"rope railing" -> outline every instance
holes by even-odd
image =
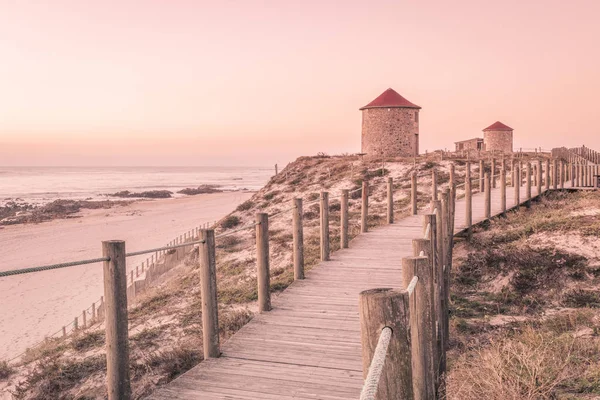
[[[63,268],[75,266],[91,264],[110,260],[107,256],[98,258],[68,262],[54,264],[43,266],[12,270],[4,271],[0,271],[0,277],[5,277],[24,274],[32,273]]]
[[[253,228],[258,225],[260,225],[260,222],[256,222],[249,224],[240,228],[236,229],[232,231],[226,232],[215,236],[215,239],[231,235],[231,234],[239,232],[245,230]],[[203,243],[204,243],[204,241],[200,241]]]
[[[386,326],[382,329],[368,372],[365,382],[360,395],[360,400],[374,400],[377,392],[377,390],[385,362],[390,341],[393,333],[391,328]]]

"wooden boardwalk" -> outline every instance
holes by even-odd
[[[401,259],[412,255],[412,239],[423,237],[422,216],[411,216],[358,236],[350,243],[350,247],[332,253],[331,261],[322,262],[306,274],[306,280],[296,281],[273,301],[273,310],[256,316],[222,346],[222,356],[217,359],[208,359],[148,397],[154,399],[318,399],[339,400],[358,399],[363,385],[358,300],[360,291],[381,287],[401,287]],[[484,221],[484,194],[478,193],[472,196],[473,224]],[[465,228],[465,200],[456,200],[455,234]],[[500,214],[500,189],[492,189],[491,215]],[[514,188],[507,187],[507,208],[515,207]],[[521,187],[520,198],[525,199],[525,187]],[[537,192],[534,186],[531,193],[536,196]]]

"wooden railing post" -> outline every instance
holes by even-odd
[[[465,214],[465,223],[467,231],[467,237],[470,239],[472,235],[472,194],[471,175],[470,164],[468,161],[466,165],[465,188],[465,205],[466,209]]]
[[[575,168],[572,162],[569,163],[570,177],[571,183],[571,187],[575,187]]]
[[[518,180],[515,183],[514,188],[515,206],[519,207],[520,203],[520,179],[516,179]],[[518,163],[516,163],[515,166],[515,176],[518,177],[520,176],[520,171]]]
[[[409,316],[411,339],[412,370],[413,378],[413,389],[416,399],[434,399],[436,390],[434,369],[433,350],[434,345],[433,340],[431,305],[432,287],[433,280],[428,258],[424,256],[402,258],[402,268],[403,288],[407,289],[410,282],[416,276],[418,280],[412,294],[409,293]]]
[[[388,224],[392,224],[394,220],[393,205],[393,179],[392,177],[388,177],[387,184],[387,222]]]
[[[292,215],[293,233],[293,252],[294,274],[294,279],[299,280],[304,279],[304,257],[303,234],[303,207],[302,198],[294,198],[294,206]],[[347,195],[347,189],[346,191],[346,197]],[[347,207],[347,200],[346,205]],[[347,231],[347,224],[346,229]]]
[[[271,311],[270,290],[270,278],[268,224],[268,213],[256,213],[256,237],[257,259],[258,300],[259,312]]]
[[[203,342],[204,358],[214,358],[220,356],[219,334],[218,311],[215,247],[215,234],[214,229],[201,230],[201,239],[205,242],[199,244],[199,252],[201,287],[202,311],[202,320]]]
[[[348,205],[349,191],[343,188],[341,198],[341,210],[340,233],[340,244],[341,248],[348,248],[349,241],[348,236]]]
[[[549,190],[550,186],[550,160],[548,159],[546,159],[545,172],[545,189],[546,191]]]
[[[531,163],[527,161],[526,168],[526,201],[527,199],[526,206],[529,208],[531,205],[531,199],[532,195],[531,184],[532,184],[531,179]]]
[[[417,174],[418,173],[414,172],[411,175],[411,205],[412,215],[417,215]]]
[[[483,159],[481,159],[479,165],[479,191],[480,193],[484,192],[484,178],[485,168],[485,164]]]
[[[362,181],[362,196],[361,219],[361,233],[366,233],[368,230],[368,191],[369,189],[367,181]]]
[[[361,330],[363,373],[363,378],[366,378],[382,329],[386,327],[392,328],[392,335],[389,346],[379,385],[380,389],[385,387],[386,391],[378,391],[376,399],[381,400],[414,400],[411,346],[411,335],[409,326],[409,293],[405,290],[383,289],[372,289],[361,292],[359,296],[359,314]]]
[[[554,159],[553,162],[553,168],[552,181],[552,185],[553,189],[557,189],[558,185],[558,164],[557,159]]]
[[[537,160],[537,169],[536,173],[537,177],[536,179],[537,189],[537,194],[538,196],[541,195],[542,191],[542,162],[541,160]]]
[[[104,285],[105,334],[106,346],[107,376],[107,392],[109,400],[126,400],[131,398],[131,393],[129,369],[129,351],[127,297],[126,251],[124,241],[102,241],[102,257],[107,257],[110,261],[105,261],[103,267]]]
[[[565,164],[563,160],[560,160],[560,189],[564,189],[565,178],[566,172]]]
[[[485,182],[484,183],[484,214],[485,218],[490,218],[491,216],[491,187],[490,174],[486,172],[484,178]]]
[[[491,181],[491,186],[492,188],[496,188],[496,172],[495,174],[496,168],[496,162],[495,158],[492,158],[491,163],[491,171],[490,175]]]
[[[330,248],[329,225],[329,213],[328,196],[328,192],[321,192],[320,201],[320,245],[321,261],[330,261]]]
[[[506,213],[506,172],[503,168],[500,172],[500,197],[501,209],[502,213]]]
[[[442,341],[444,350],[448,349],[449,337],[449,321],[448,317],[449,309],[449,279],[450,273],[451,251],[449,231],[450,222],[449,221],[449,191],[447,190],[442,193],[441,199],[442,205],[442,226],[441,224],[443,247],[443,265],[442,269],[443,273],[443,280],[442,285],[443,289],[442,306],[443,311],[442,330]],[[445,358],[444,361],[443,370],[446,370]]]

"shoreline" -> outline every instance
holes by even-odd
[[[234,210],[237,205],[251,197],[254,191],[236,191],[171,198],[133,201],[126,205],[104,209],[85,209],[75,214],[76,218],[56,219],[42,223],[7,225],[0,227],[0,241],[4,244],[0,250],[1,270],[9,270],[96,257],[100,255],[102,240],[120,239],[126,241],[127,248],[132,251],[163,245],[174,238],[200,224],[220,219]],[[100,263],[10,277],[0,279],[0,290],[3,294],[3,308],[8,311],[0,315],[0,359],[10,358],[70,321],[92,302],[102,295],[102,267]],[[141,256],[128,259],[128,271],[146,258]]]

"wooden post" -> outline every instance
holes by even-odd
[[[467,230],[467,235],[470,240],[472,233],[472,197],[471,174],[470,164],[468,161],[466,165],[465,188],[465,204],[466,208],[465,215],[465,223]]]
[[[388,224],[392,224],[394,219],[393,208],[393,179],[392,177],[388,177],[387,184],[387,222]]]
[[[378,388],[386,388],[377,392],[376,400],[414,400],[411,347],[411,334],[409,326],[409,293],[405,290],[383,289],[372,289],[359,293],[359,314],[361,330],[361,335],[363,370],[363,377],[366,378],[373,356],[374,351],[376,347],[383,328],[388,327],[392,329],[392,334]]]
[[[500,172],[500,198],[502,214],[506,212],[506,172],[503,168]]]
[[[365,180],[362,183],[362,196],[361,219],[361,233],[366,233],[368,230],[368,184]]]
[[[565,177],[565,165],[563,161],[561,159],[560,162],[560,189],[564,189]]]
[[[570,162],[569,165],[569,171],[571,183],[571,187],[575,187],[575,175],[574,166],[572,162]]]
[[[450,164],[449,175],[449,186],[451,187],[456,183],[455,180],[455,164],[453,163]]]
[[[491,171],[490,175],[491,181],[491,186],[492,188],[496,188],[496,172],[495,174],[496,168],[496,162],[495,158],[492,158],[491,163]]]
[[[321,192],[320,201],[320,245],[321,261],[330,261],[330,248],[329,225],[329,213],[328,196],[328,192]]]
[[[78,330],[78,317],[75,317],[73,322],[73,326],[74,326],[73,330]]]
[[[484,193],[485,191],[484,200],[484,210],[485,218],[490,218],[491,216],[491,187],[490,174],[486,172],[484,176]]]
[[[537,191],[537,195],[541,195],[542,191],[542,163],[541,159],[539,160],[537,160],[537,168],[536,172],[537,178],[536,177]]]
[[[409,292],[409,316],[411,339],[412,371],[413,375],[413,389],[416,399],[435,399],[436,380],[434,370],[433,347],[433,332],[432,328],[433,318],[431,311],[433,280],[428,258],[424,256],[402,258],[402,270],[403,286],[406,291],[412,279],[416,276],[418,280],[412,293]]]
[[[87,326],[87,315],[86,310],[83,310],[82,315],[82,327],[84,330]]]
[[[531,188],[531,163],[527,161],[526,168],[526,206],[529,208],[531,204],[531,197],[532,193]]]
[[[205,243],[200,243],[199,253],[201,285],[202,313],[202,321],[203,343],[204,358],[214,358],[220,356],[219,335],[218,308],[215,251],[215,234],[214,229],[201,230],[202,239]]]
[[[96,304],[94,301],[92,304],[92,315],[91,313],[92,320],[96,320],[97,317]]]
[[[304,279],[304,258],[303,235],[303,209],[302,198],[294,198],[294,207],[292,215],[293,233],[293,252],[294,274],[294,279],[297,280]],[[346,208],[347,206],[347,198],[348,190],[345,191],[346,197]],[[342,239],[344,229],[342,223]],[[342,201],[342,211],[345,204]],[[346,235],[347,233],[347,223],[346,225]]]
[[[514,186],[514,190],[515,206],[519,207],[520,203],[520,179],[517,179]],[[520,172],[519,165],[515,163],[515,176],[520,176]]]
[[[105,261],[103,266],[104,280],[104,300],[106,343],[107,377],[107,391],[109,400],[116,400],[131,399],[131,393],[129,367],[128,319],[127,302],[127,285],[125,247],[125,241],[102,241],[102,257],[107,257],[110,261]]]
[[[412,172],[411,177],[411,205],[412,215],[417,215],[417,174],[416,172]]]
[[[65,337],[66,337],[66,328],[64,325],[62,328],[62,336]]]
[[[438,195],[437,176],[437,172],[434,168],[434,170],[432,170],[432,187],[431,191],[432,195],[432,200],[434,201],[438,199]]]
[[[553,189],[557,189],[558,185],[558,164],[557,159],[554,159],[553,162],[553,166],[552,183]]]
[[[479,191],[481,194],[484,190],[484,175],[485,167],[484,160],[482,159],[480,160],[479,169]]]
[[[442,319],[443,320],[439,321],[441,334],[442,349],[446,350],[448,346],[449,323],[448,316],[449,309],[448,298],[448,291],[449,283],[447,280],[449,273],[449,261],[448,257],[450,249],[449,248],[449,241],[448,230],[449,223],[448,219],[449,215],[449,195],[448,191],[443,191],[441,198],[441,223],[437,225],[438,233],[440,230],[443,253],[441,254],[442,265],[440,269],[442,278],[440,282],[441,287]],[[444,356],[440,362],[440,376],[444,375],[446,368],[446,360]]]
[[[343,189],[341,199],[341,210],[340,233],[341,237],[340,240],[340,244],[341,248],[348,248],[349,241],[348,238],[348,204],[349,192],[347,189]]]
[[[270,290],[270,279],[268,227],[268,213],[256,213],[256,236],[257,258],[258,301],[259,312],[271,311]]]
[[[546,191],[549,190],[550,186],[550,160],[548,159],[546,159],[545,172],[545,189]]]

